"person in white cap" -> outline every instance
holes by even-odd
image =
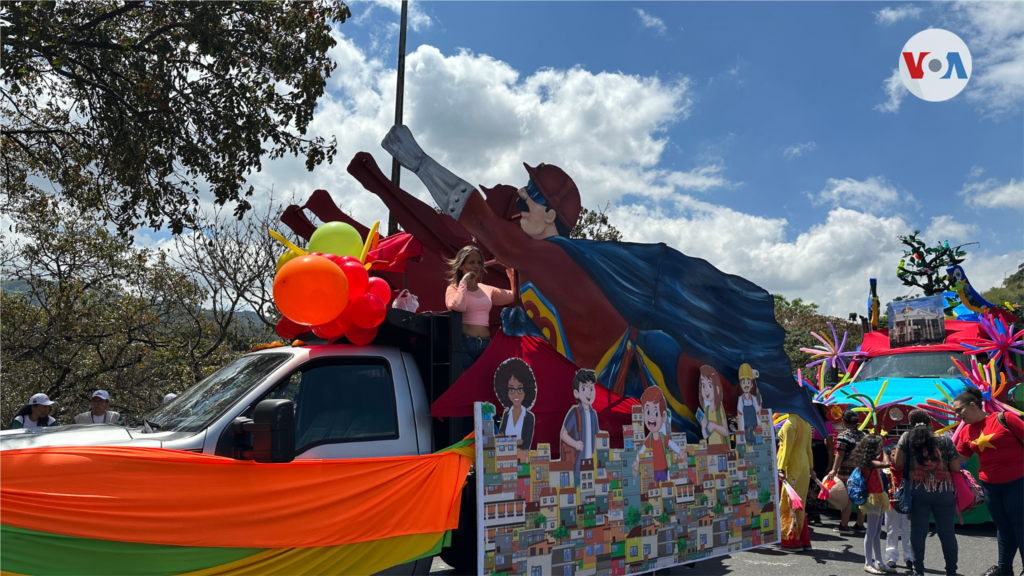
[[[162,403],[166,404],[174,400],[177,396],[177,395],[173,393],[169,393],[164,396]]]
[[[117,412],[108,410],[110,404],[108,391],[103,390],[96,390],[92,395],[91,399],[90,410],[76,416],[73,421],[77,424],[98,424],[103,423],[119,425],[124,424],[121,415]]]
[[[56,420],[49,415],[52,405],[56,403],[51,401],[46,394],[40,393],[33,395],[30,399],[29,404],[21,409],[15,417],[11,425],[11,429],[24,428],[38,428],[43,427],[56,426]]]

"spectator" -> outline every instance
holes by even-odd
[[[825,478],[832,466],[832,460],[834,444],[833,436],[834,432],[831,424],[828,420],[828,406],[817,402],[813,404],[825,423],[826,429],[824,438],[812,428],[812,449],[813,461],[812,468],[817,478]],[[809,484],[808,496],[805,502],[809,526],[822,526],[821,514],[828,510],[828,503],[816,497],[820,491],[819,487],[813,482]]]
[[[1015,414],[1008,412],[993,414],[986,413],[982,406],[982,392],[976,388],[970,387],[954,399],[953,409],[966,425],[960,434],[956,448],[965,459],[977,453],[979,465],[979,477],[985,496],[985,501],[997,529],[998,563],[985,572],[984,576],[1011,576],[1013,572],[1013,561],[1019,550],[1024,561],[1024,464],[1024,422]]]
[[[885,558],[887,566],[895,569],[899,560],[899,547],[902,540],[903,558],[907,569],[913,572],[913,557],[909,515],[900,513],[891,508],[885,515],[886,543]],[[890,459],[894,464],[890,470],[891,490],[891,496],[895,495],[903,481],[903,469],[895,466],[897,449],[893,444],[890,448]],[[912,410],[910,416],[910,422],[912,427],[919,412],[924,416],[926,425],[929,419],[927,414],[920,410]]]
[[[174,400],[177,396],[176,394],[172,393],[167,393],[163,398],[162,404],[166,404]]]
[[[108,391],[102,390],[96,390],[92,395],[90,405],[90,410],[75,416],[74,421],[77,424],[108,424],[123,425],[123,419],[119,413],[114,411],[109,410],[110,403]]]
[[[930,517],[934,516],[936,532],[939,538],[945,562],[945,573],[952,576],[957,572],[958,550],[954,529],[956,502],[955,489],[952,482],[952,474],[960,470],[960,461],[952,442],[947,436],[936,436],[932,430],[929,416],[923,410],[912,410],[910,420],[913,425],[911,430],[903,434],[897,444],[895,466],[903,468],[903,478],[911,492],[910,520],[914,575],[924,575],[925,546]]]
[[[779,431],[779,450],[777,456],[777,462],[780,479],[788,482],[799,495],[806,495],[811,479],[816,476],[811,468],[812,457],[811,442],[811,426],[796,414],[790,414],[788,418]],[[804,509],[794,510],[787,494],[780,501],[780,532],[782,536],[781,548],[811,551],[810,533]]]
[[[52,401],[44,394],[41,393],[33,395],[30,399],[29,404],[22,408],[17,414],[11,424],[11,429],[24,428],[34,428],[56,426],[56,420],[49,415],[52,405],[56,403]]]
[[[884,449],[881,436],[872,435],[861,438],[850,457],[851,462],[859,469],[867,488],[867,500],[861,507],[867,523],[863,544],[865,561],[864,571],[873,574],[894,573],[897,571],[884,564],[879,540],[880,536],[882,515],[889,510],[889,498],[883,487],[881,470],[889,468],[890,462]]]
[[[490,342],[489,318],[491,307],[510,304],[515,300],[513,291],[478,283],[484,271],[484,260],[482,252],[476,246],[466,246],[459,251],[454,259],[448,261],[449,267],[448,279],[450,283],[446,292],[446,305],[448,310],[462,312],[463,350],[463,370],[467,370],[478,359]],[[515,285],[514,272],[510,267],[507,271],[511,286]]]
[[[838,476],[844,485],[848,484],[849,476],[856,467],[848,458],[860,440],[865,436],[864,432],[858,429],[859,421],[858,414],[852,410],[846,410],[842,415],[844,428],[835,439],[835,450],[833,466],[826,479],[833,480]],[[840,525],[833,530],[842,533],[847,533],[851,531],[848,525],[853,505],[851,501],[841,512]],[[852,529],[859,531],[864,531],[863,523],[864,519],[863,512],[858,510],[857,520]]]

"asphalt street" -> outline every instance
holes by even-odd
[[[719,576],[723,575],[752,576],[864,576],[863,565],[863,535],[843,535],[833,531],[838,519],[826,517],[824,527],[811,527],[813,552],[785,553],[774,546],[698,562],[692,568],[676,567],[662,573],[684,576]],[[994,524],[956,526],[959,551],[959,574],[966,576],[979,576],[995,562],[997,548]],[[931,532],[926,543],[926,574],[945,574],[940,544],[936,535]],[[435,557],[431,574],[455,574],[454,570]],[[1019,557],[1015,564],[1015,573],[1020,575],[1021,567]],[[904,569],[898,573],[904,575],[910,573]],[[882,547],[884,553],[884,529]]]

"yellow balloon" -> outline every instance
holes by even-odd
[[[300,256],[295,251],[288,250],[280,256],[277,261],[276,266],[276,271],[279,271],[283,265],[294,258]]]

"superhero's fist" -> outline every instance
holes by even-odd
[[[382,147],[398,161],[400,165],[416,174],[422,162],[426,155],[422,149],[415,140],[410,130],[404,125],[392,127],[382,142]]]

